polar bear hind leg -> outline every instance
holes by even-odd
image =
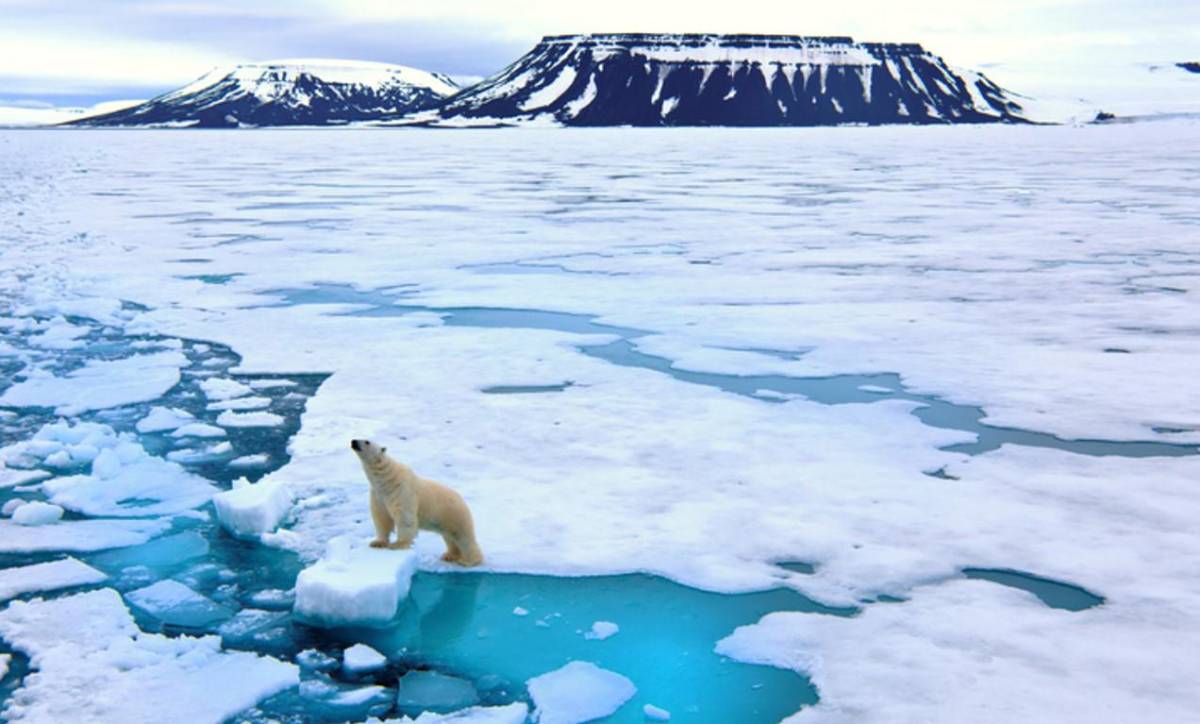
[[[442,555],[441,559],[446,562],[461,562],[462,553],[453,537],[447,534],[442,534],[447,547],[446,552]]]

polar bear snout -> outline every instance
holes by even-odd
[[[386,453],[387,449],[376,444],[369,440],[363,439],[352,439],[350,445],[351,449],[355,452],[364,463],[372,463],[378,460]]]

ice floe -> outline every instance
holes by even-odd
[[[591,640],[604,640],[613,636],[619,632],[619,626],[615,623],[607,621],[595,621],[590,630],[584,633],[585,638]]]
[[[11,553],[26,553],[52,551],[86,552],[142,544],[170,528],[170,522],[162,519],[142,520],[99,520],[62,521],[51,525],[30,527],[13,524],[10,520],[0,520],[0,552]]]
[[[101,582],[108,578],[105,574],[71,557],[67,557],[59,560],[22,566],[0,569],[0,602],[26,593],[46,591]]]
[[[193,422],[195,418],[192,414],[184,410],[159,406],[153,406],[145,417],[138,421],[136,425],[137,431],[141,433],[149,433],[175,430],[183,425]]]
[[[387,659],[383,654],[364,644],[356,644],[344,650],[343,655],[343,669],[350,674],[359,674],[377,670],[387,666]]]
[[[476,706],[445,714],[430,712],[423,713],[414,718],[403,716],[396,719],[381,720],[373,718],[367,720],[367,724],[525,724],[529,714],[527,705],[520,701],[505,705],[491,706]]]
[[[163,721],[219,722],[236,714],[264,698],[298,684],[298,668],[292,664],[247,652],[222,652],[218,636],[172,638],[140,631],[118,594],[110,588],[56,599],[12,603],[0,613],[0,637],[28,655],[35,672],[26,676],[18,694],[9,701],[4,713],[11,720],[46,721],[88,720],[154,724]]]
[[[24,526],[40,526],[55,523],[62,519],[65,510],[60,506],[39,501],[31,501],[20,506],[13,511],[11,517],[13,523]]]
[[[293,495],[288,484],[277,480],[266,480],[252,484],[244,478],[235,481],[231,490],[218,493],[212,498],[219,522],[232,534],[241,537],[253,537],[274,531],[292,509]]]
[[[417,714],[427,711],[438,713],[446,713],[472,706],[479,702],[478,692],[470,681],[434,671],[412,670],[400,677],[397,686],[396,703],[401,712],[408,714]]]
[[[201,389],[211,401],[223,401],[252,393],[252,388],[235,380],[224,378],[210,378],[200,382]]]
[[[280,415],[268,412],[254,412],[238,413],[231,410],[226,410],[217,417],[217,424],[226,427],[246,428],[251,427],[276,427],[284,424],[285,418]]]
[[[211,600],[178,581],[168,579],[156,582],[148,586],[136,589],[125,594],[126,600],[155,618],[161,623],[197,629],[203,629],[233,616],[234,611]]]
[[[73,511],[90,516],[143,517],[180,512],[197,507],[208,501],[216,490],[210,481],[188,472],[177,464],[148,454],[143,447],[128,436],[115,436],[108,427],[105,434],[96,436],[95,445],[103,449],[93,457],[92,473],[55,477],[42,484],[42,489],[51,502]],[[98,426],[92,432],[99,432],[107,426]],[[67,452],[65,448],[54,454]]]
[[[179,426],[170,435],[175,438],[189,437],[206,438],[221,438],[227,435],[226,431],[221,427],[199,422],[193,422]]]
[[[228,462],[229,468],[242,469],[248,469],[265,467],[269,464],[271,459],[269,455],[264,453],[240,456]]]
[[[2,460],[0,460],[0,489],[26,485],[35,482],[42,480],[51,476],[48,472],[40,470],[32,470],[14,469],[5,467]]]
[[[350,548],[345,540],[330,541],[326,556],[300,573],[296,581],[295,612],[304,618],[326,625],[380,625],[391,620],[408,593],[412,577],[417,567],[417,555],[414,551],[365,548]]]
[[[0,405],[20,407],[53,407],[59,415],[77,415],[84,412],[157,399],[180,381],[180,368],[187,364],[187,358],[177,350],[143,354],[115,360],[89,360],[84,366],[61,377],[46,373],[36,374],[11,386],[0,395]]]
[[[209,410],[257,410],[269,407],[272,401],[270,397],[249,396],[251,397],[241,397],[209,403],[205,408]]]
[[[535,706],[534,717],[541,724],[575,724],[605,717],[614,713],[637,692],[636,687],[628,678],[614,672],[603,669],[589,662],[572,661],[561,668],[533,678],[527,682],[527,688]]]

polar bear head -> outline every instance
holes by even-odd
[[[365,439],[352,439],[350,445],[351,449],[355,452],[364,464],[373,464],[378,462],[387,453],[387,448]]]

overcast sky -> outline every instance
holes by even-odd
[[[589,32],[740,32],[854,36],[860,40],[917,41],[957,65],[993,67],[1034,63],[1082,68],[1113,62],[1168,62],[1200,58],[1200,0],[803,0],[738,2],[627,0],[570,1],[437,0],[430,2],[355,0],[171,0],[164,2],[125,0],[0,0],[0,102],[41,100],[63,105],[119,98],[145,98],[188,82],[216,66],[247,61],[295,57],[341,58],[392,62],[462,76],[484,76],[502,68],[532,46],[542,34]]]

